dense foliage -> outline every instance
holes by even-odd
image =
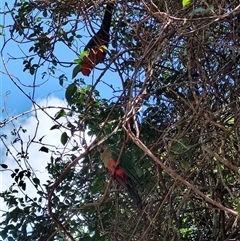
[[[240,118],[239,114],[240,104],[240,6],[237,1],[190,1],[178,2],[169,0],[163,1],[115,1],[114,15],[111,28],[111,42],[105,62],[95,68],[90,77],[90,81],[79,74],[72,80],[72,70],[76,64],[67,56],[79,57],[80,50],[91,36],[82,34],[87,32],[92,35],[98,30],[106,1],[24,1],[16,0],[13,5],[5,4],[4,11],[9,23],[1,27],[4,44],[0,53],[3,60],[5,50],[10,42],[18,43],[24,50],[21,56],[9,56],[10,60],[15,61],[22,65],[22,71],[29,73],[28,83],[23,80],[17,81],[8,69],[8,62],[4,64],[3,71],[18,88],[22,88],[24,94],[30,98],[35,107],[47,113],[46,109],[38,105],[34,95],[24,90],[23,86],[30,83],[34,94],[38,77],[49,82],[58,77],[60,87],[64,86],[65,96],[68,106],[56,110],[51,131],[62,131],[59,143],[47,144],[33,136],[26,146],[22,141],[21,135],[27,131],[21,127],[15,127],[11,134],[2,132],[1,139],[9,155],[9,148],[6,139],[15,137],[11,147],[16,147],[16,154],[10,153],[11,158],[19,165],[19,169],[10,170],[12,165],[3,161],[2,170],[7,170],[14,184],[0,194],[8,209],[2,216],[0,235],[5,240],[50,240],[198,240],[240,240],[238,214],[240,208],[239,197]],[[135,163],[142,185],[138,188],[143,200],[143,210],[138,210],[129,197],[105,171],[100,160],[97,145],[105,140],[117,153],[123,153],[131,161]],[[45,184],[31,168],[31,161],[35,158],[29,155],[28,150],[31,144],[39,144],[39,154],[52,153],[46,167],[49,175],[49,179]],[[26,191],[27,184],[32,184],[36,190],[35,198],[29,197]],[[1,126],[6,126],[14,122],[16,118],[2,120]],[[94,141],[89,144],[86,136],[92,136]],[[65,51],[64,57],[59,55],[60,51]],[[18,197],[19,192],[24,193],[23,197]]]

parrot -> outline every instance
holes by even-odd
[[[90,40],[85,47],[83,52],[80,55],[79,59],[74,61],[78,64],[74,69],[73,72],[73,79],[80,71],[85,76],[89,76],[91,72],[91,71],[98,63],[103,62],[107,52],[110,39],[109,33],[114,5],[113,3],[108,3],[106,7],[103,19],[101,26],[99,30]]]
[[[130,160],[125,160],[122,158],[119,164],[116,167],[117,158],[113,157],[113,155],[111,149],[107,146],[101,146],[100,149],[100,157],[104,165],[108,171],[121,186],[125,188],[128,192],[133,201],[140,210],[142,207],[142,202],[141,197],[140,197],[136,188],[136,184],[140,184],[138,177],[133,165]]]

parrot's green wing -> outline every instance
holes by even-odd
[[[119,164],[130,178],[134,181],[135,184],[141,185],[141,183],[138,176],[134,162],[131,159],[131,158],[124,154],[121,157],[120,164]],[[112,152],[113,158],[113,159],[117,161],[118,157],[118,155],[117,154]]]

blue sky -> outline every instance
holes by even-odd
[[[57,66],[56,75],[46,80],[42,79],[41,72],[47,70],[47,65],[41,67],[40,71],[36,78],[27,71],[23,72],[22,59],[14,59],[11,57],[18,58],[24,56],[23,52],[28,53],[28,49],[32,46],[32,43],[28,44],[17,43],[13,41],[9,41],[4,48],[0,61],[1,69],[1,73],[0,77],[1,83],[0,85],[1,89],[0,96],[1,112],[0,121],[6,118],[10,118],[32,109],[32,103],[29,99],[17,86],[18,84],[23,91],[31,96],[33,93],[32,85],[34,81],[37,86],[34,90],[34,99],[42,106],[50,105],[51,106],[62,106],[67,105],[63,102],[65,94],[65,88],[60,85],[57,77],[62,74],[66,74],[68,78],[68,82],[63,84],[66,86],[72,82],[71,76],[74,66],[68,68],[64,68]],[[56,130],[50,131],[50,128],[55,124],[44,112],[38,111],[38,117],[41,121],[40,125],[38,126],[36,140],[45,135],[44,139],[44,143],[53,143],[60,151],[63,147],[60,142],[61,130]],[[29,161],[31,166],[43,183],[48,177],[45,167],[47,163],[50,159],[51,153],[38,152],[41,145],[33,143],[29,149]],[[14,123],[16,127],[21,126],[27,129],[26,133],[21,135],[25,147],[30,139],[35,135],[36,125],[35,113],[33,112],[15,120]],[[61,60],[70,62],[77,58],[76,54],[60,44],[59,43],[55,49],[56,56]],[[11,145],[12,137],[10,133],[13,128],[12,122],[0,129],[0,134],[9,134],[6,143],[11,152],[16,156],[16,152],[20,147],[18,143]],[[6,156],[6,151],[1,141],[0,148],[0,163],[5,163],[12,170],[18,167],[18,163],[10,155]],[[0,192],[8,188],[13,182],[9,171],[0,171]],[[99,75],[100,71],[94,71],[94,76],[85,77],[80,74],[76,78],[83,78],[87,84],[92,84]],[[110,88],[105,85],[100,84],[98,89],[107,97],[111,95]],[[26,191],[29,196],[34,197],[36,193],[35,189],[29,185]],[[109,70],[108,73],[103,77],[104,81],[113,80],[113,74]],[[4,20],[2,15],[0,25],[5,20],[4,25],[12,24],[12,20],[6,16]],[[51,109],[47,111],[52,117],[59,110]],[[6,210],[6,206],[0,202],[0,210]],[[5,36],[5,41],[9,39],[8,29],[6,29]],[[1,46],[3,46],[4,40],[0,35]],[[8,1],[10,6],[13,1]],[[11,78],[7,75],[7,71],[11,76]],[[65,123],[66,119],[61,121]],[[87,37],[86,42],[90,39]],[[13,82],[16,81],[17,85]],[[0,218],[1,220],[1,211]]]
[[[0,59],[1,71],[0,75],[1,81],[0,103],[1,107],[0,123],[4,118],[10,118],[32,109],[32,103],[29,99],[23,92],[32,96],[34,92],[34,100],[41,106],[65,106],[64,101],[65,89],[72,81],[72,71],[75,65],[68,68],[64,68],[58,65],[56,71],[56,75],[47,79],[42,79],[41,73],[47,70],[47,65],[41,67],[39,72],[36,77],[30,74],[28,70],[23,73],[23,58],[25,52],[29,56],[29,49],[33,43],[17,43],[11,39],[5,46]],[[60,143],[61,130],[57,130],[49,131],[54,124],[52,120],[45,114],[41,110],[37,114],[40,123],[37,128],[35,112],[30,113],[14,120],[14,124],[27,129],[27,132],[21,135],[25,148],[31,138],[36,134],[35,130],[37,130],[36,140],[44,136],[44,143],[53,143],[57,150],[61,151],[66,147],[70,149],[73,142],[72,137],[68,147],[64,146]],[[28,148],[29,158],[28,162],[33,171],[43,184],[48,178],[48,174],[45,168],[46,164],[50,159],[51,153],[38,152],[41,146],[37,143],[31,143],[29,150]],[[102,78],[103,82],[98,83],[97,89],[102,97],[106,98],[110,98],[114,95],[113,90],[107,85],[113,85],[117,90],[121,83],[118,74],[108,70]],[[55,54],[60,61],[73,62],[78,56],[72,51],[64,45],[59,42],[55,47]],[[13,128],[12,122],[0,129],[0,133],[8,134],[8,138],[6,144],[15,157],[20,147],[20,143],[12,144],[12,137],[10,133]],[[9,169],[13,170],[18,167],[18,162],[10,155],[6,156],[6,150],[0,143],[0,162],[8,165]],[[9,171],[0,171],[0,192],[9,188],[13,181]],[[88,77],[78,74],[77,78],[83,78],[86,84],[93,84],[102,72],[95,69]],[[90,39],[89,32],[85,31],[77,33],[87,37],[83,37],[84,43],[78,42],[79,52],[83,50],[84,46]],[[13,24],[12,19],[8,16],[1,16],[0,23],[5,26]],[[29,182],[26,192],[30,197],[36,197],[36,190]],[[67,75],[68,80],[64,85],[64,87],[60,86],[58,77],[63,74]],[[5,32],[5,41],[0,35],[1,47],[9,38],[9,27]],[[58,111],[55,109],[51,109],[47,111],[52,116]],[[0,201],[0,211],[8,208]],[[86,135],[87,142],[91,142],[91,137]],[[14,3],[11,0],[7,2],[10,6]],[[36,86],[33,91],[32,85],[34,81]],[[103,68],[106,66],[101,64],[98,68]],[[2,1],[1,11],[4,10]],[[61,120],[63,124],[67,120]],[[1,221],[1,211],[0,213],[0,223]],[[37,56],[34,61],[38,60]],[[17,86],[18,84],[22,91]],[[77,150],[78,154],[81,151]]]
[[[0,121],[16,116],[33,108],[32,103],[29,99],[23,92],[31,96],[34,94],[34,100],[42,106],[50,105],[63,106],[63,102],[65,94],[65,88],[73,81],[71,77],[74,65],[68,68],[64,68],[60,66],[56,66],[56,75],[47,79],[42,79],[41,73],[47,70],[48,65],[41,66],[39,73],[35,76],[30,74],[28,70],[23,73],[23,59],[24,53],[29,54],[29,49],[33,43],[17,43],[13,40],[7,41],[9,38],[9,27],[5,31],[5,37],[0,36],[1,46],[3,46],[3,43],[7,42],[2,51],[0,60],[1,70],[1,86],[0,98],[1,112]],[[113,90],[107,85],[121,86],[120,80],[117,74],[108,69],[102,79],[104,81],[98,84],[97,89],[104,98],[111,98],[113,95]],[[34,131],[36,127],[34,112],[17,119],[13,122],[17,126],[22,126],[28,130],[26,138],[26,144],[29,137],[34,136]],[[37,133],[39,138],[46,134],[54,144],[59,143],[61,146],[59,133],[55,136],[55,140],[52,136],[53,131],[49,131],[51,126],[54,124],[50,118],[46,118],[42,116],[42,113],[38,113],[42,122],[44,120],[43,126],[39,128]],[[60,61],[72,62],[78,56],[65,45],[58,43],[55,47],[55,54]],[[95,69],[88,78],[80,73],[78,74],[77,78],[83,78],[86,84],[93,84],[102,72]],[[6,155],[6,150],[0,145],[0,163],[10,164],[11,169],[16,168],[14,163]],[[8,134],[7,144],[12,147],[11,144],[11,137],[10,133],[13,127],[12,123],[8,123],[4,128],[0,128],[0,134]],[[12,25],[13,22],[9,15],[1,16],[0,23],[6,26]],[[63,87],[59,84],[58,76],[63,74],[67,75],[68,80]],[[39,146],[31,151],[31,156],[37,156],[40,158],[45,153],[39,153]],[[89,41],[90,37],[86,30],[80,33],[83,36],[89,36],[84,38],[85,45]],[[39,164],[34,168],[39,169],[45,167],[45,164],[39,160]],[[12,180],[8,179],[10,173],[6,173],[5,182],[11,184]],[[84,44],[79,42],[78,46],[82,49],[84,48]],[[97,66],[104,69],[105,65],[102,64]],[[13,1],[8,1],[8,3],[11,7]],[[32,89],[33,81],[37,87],[33,88]],[[45,163],[49,160],[49,158],[45,158]],[[2,2],[1,11],[4,10]],[[50,112],[52,116],[54,116],[54,112]],[[16,86],[18,85],[22,90],[22,91]],[[1,180],[1,171],[0,174],[0,184]],[[38,60],[37,56],[34,61]],[[108,85],[104,84],[105,81]]]
[[[30,110],[32,107],[32,103],[29,99],[17,86],[18,84],[23,91],[31,96],[34,94],[34,100],[38,102],[47,104],[46,99],[50,99],[54,98],[54,104],[58,105],[56,98],[59,98],[59,106],[65,95],[65,88],[73,81],[71,77],[72,75],[72,71],[75,65],[68,68],[64,68],[58,65],[56,68],[56,75],[47,79],[42,79],[41,73],[47,70],[47,64],[41,67],[36,77],[30,74],[28,70],[23,73],[23,58],[25,53],[29,56],[29,49],[33,43],[21,43],[21,38],[17,37],[18,43],[12,40],[8,41],[9,37],[9,27],[5,31],[5,37],[0,36],[1,46],[6,43],[1,54],[0,62],[1,68],[0,78],[1,82],[0,87],[1,87],[0,98],[1,112],[0,121],[6,118],[10,118]],[[77,55],[66,46],[59,42],[55,47],[55,54],[60,61],[72,62],[73,60],[77,58]],[[108,70],[102,79],[104,81],[115,86],[120,85],[118,75],[109,70]],[[80,72],[76,78],[83,78],[87,84],[93,84],[101,73],[101,71],[93,70],[89,77],[83,76]],[[96,87],[104,97],[107,98],[112,96],[112,89],[102,82]],[[1,15],[0,20],[0,24],[7,26],[13,25],[13,21],[9,15]],[[58,78],[61,74],[65,74],[68,78],[68,82],[64,83],[64,87],[60,86]],[[86,29],[82,32],[77,32],[83,36],[89,36],[83,38],[86,45],[90,38],[89,34]],[[27,123],[25,119],[29,116],[23,116],[21,120],[17,123]],[[79,51],[84,48],[84,43],[78,42]],[[6,9],[3,2],[1,2],[1,11],[6,11]],[[8,4],[11,8],[14,1],[8,1]],[[34,81],[37,87],[33,90],[32,85]],[[10,132],[9,128],[13,126],[10,124],[6,127]],[[0,130],[0,134],[4,133],[2,127]],[[105,66],[101,64],[97,66],[101,68]],[[32,61],[38,61],[38,57]],[[14,80],[17,84],[17,85],[13,83]],[[44,131],[49,131],[49,128]],[[1,158],[4,153],[1,153]],[[81,26],[81,22],[78,24]]]
[[[40,70],[36,76],[36,78],[27,71],[23,72],[23,66],[21,57],[23,57],[25,52],[27,55],[29,49],[33,43],[17,43],[12,40],[5,45],[3,53],[4,60],[8,73],[15,77],[12,77],[26,93],[32,95],[33,91],[32,85],[35,80],[37,86],[34,91],[34,99],[38,100],[51,96],[57,97],[63,100],[65,93],[65,89],[59,83],[58,76],[65,73],[68,78],[68,83],[65,83],[65,87],[72,82],[71,75],[72,77],[72,71],[75,65],[68,68],[64,68],[60,66],[57,66],[55,77],[51,77],[47,80],[42,78],[41,73],[47,69],[47,63],[45,66],[41,66]],[[6,108],[2,113],[1,120],[7,117],[7,111],[10,116],[19,114],[30,109],[32,105],[31,101],[19,90],[9,77],[7,74],[2,74],[6,72],[1,59],[1,67],[3,73],[1,74],[1,107],[2,109],[5,102]],[[76,54],[60,42],[55,47],[55,54],[60,61],[72,62],[73,60],[77,58]],[[108,70],[102,79],[109,84],[121,86],[120,85],[118,76],[109,70]],[[95,79],[97,79],[101,71],[95,70],[93,76],[91,72],[90,77],[83,76],[80,72],[76,78],[84,78],[84,81],[88,84],[94,83]],[[100,83],[97,88],[104,96],[106,98],[112,96],[112,91],[106,84]],[[4,20],[4,25],[8,25],[13,23],[12,19],[8,15],[4,17],[2,15],[1,24]],[[87,37],[83,39],[86,44],[90,38],[88,33],[86,30],[83,32],[77,33]],[[6,41],[9,38],[8,29],[6,29],[5,36]],[[81,42],[77,45],[83,50],[84,46]],[[11,7],[13,1],[8,1],[8,3]],[[37,64],[38,58],[32,61]],[[99,68],[104,67],[104,65],[98,65]],[[3,39],[1,36],[1,41],[3,44]],[[19,81],[25,85],[19,84]],[[22,39],[19,37],[18,41]],[[80,21],[79,25],[81,25]],[[12,59],[17,58],[19,59]]]

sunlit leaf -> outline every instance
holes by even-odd
[[[184,7],[188,5],[193,1],[191,0],[183,0],[182,3],[183,8]]]
[[[62,117],[66,116],[66,113],[64,109],[62,109],[56,113],[54,117],[55,117],[55,121],[56,120]]]

